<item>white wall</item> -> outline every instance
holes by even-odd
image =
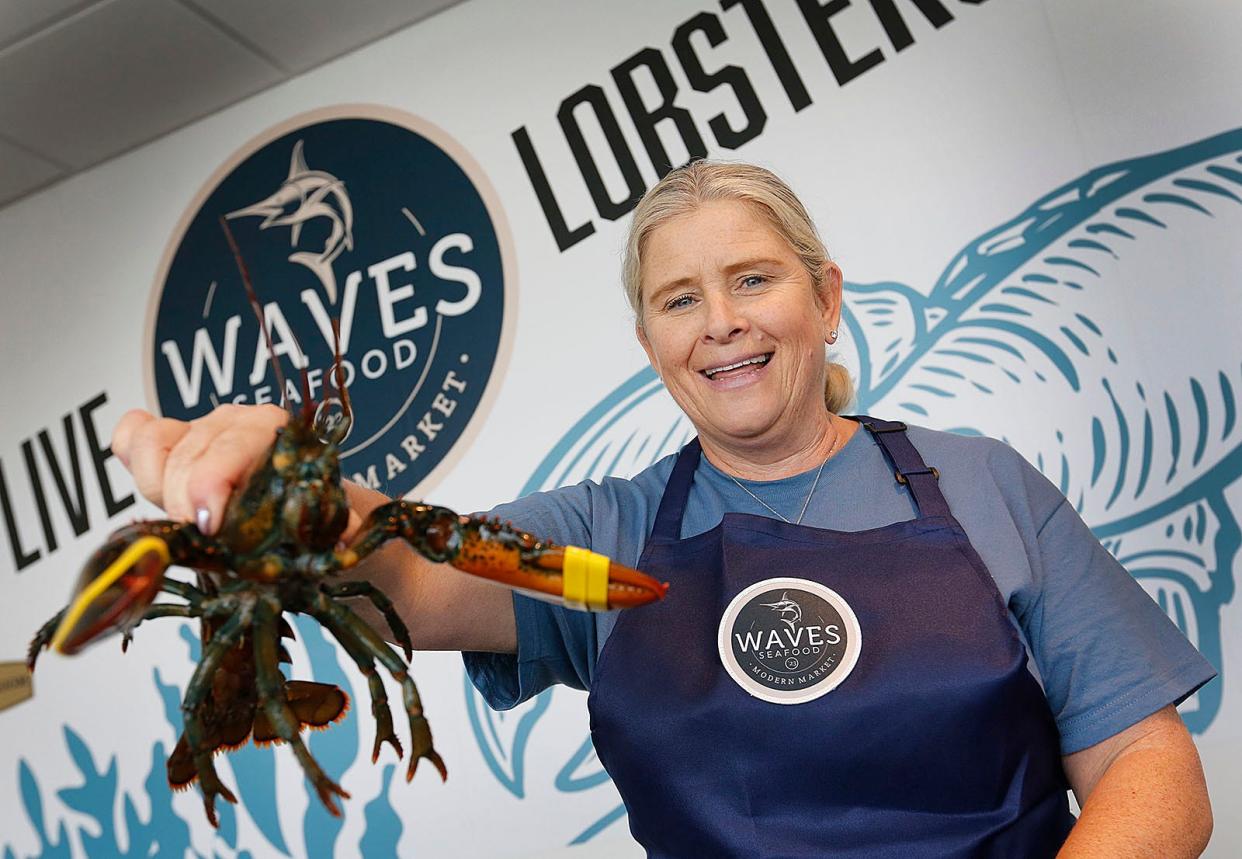
[[[445,471],[417,491],[451,508],[480,509],[517,495],[571,426],[644,366],[616,283],[624,220],[598,216],[556,120],[561,102],[590,83],[602,87],[647,186],[657,177],[610,71],[646,46],[658,50],[712,155],[770,165],[804,197],[853,287],[886,281],[910,287],[896,325],[884,331],[861,311],[842,348],[856,370],[862,342],[876,355],[896,333],[925,350],[904,313],[920,302],[933,314],[946,305],[946,287],[932,291],[959,251],[987,248],[986,235],[1003,226],[1015,229],[1016,257],[992,264],[1012,286],[1048,268],[1049,255],[1092,260],[1078,292],[1058,292],[1056,305],[1009,294],[1070,357],[1083,386],[1037,385],[1026,372],[1051,366],[1032,349],[1019,364],[1021,385],[997,375],[989,395],[967,385],[950,399],[919,398],[917,362],[902,378],[864,378],[864,391],[892,385],[863,404],[870,413],[937,427],[970,427],[1008,440],[1057,482],[1122,556],[1139,547],[1165,555],[1163,571],[1143,579],[1202,647],[1219,649],[1218,697],[1187,702],[1218,813],[1211,856],[1242,851],[1242,824],[1225,812],[1242,794],[1236,761],[1242,748],[1242,700],[1231,667],[1242,654],[1238,602],[1228,600],[1236,576],[1242,464],[1235,396],[1242,382],[1238,347],[1242,140],[1236,112],[1242,8],[1229,3],[944,2],[954,20],[934,29],[910,4],[898,3],[914,42],[898,53],[869,5],[857,2],[831,20],[853,62],[878,49],[884,62],[839,85],[796,4],[769,1],[766,7],[811,101],[796,112],[743,9],[689,1],[648,5],[471,1],[0,211],[0,347],[8,406],[0,431],[0,457],[21,544],[42,557],[20,569],[10,533],[0,539],[0,659],[20,659],[34,627],[64,604],[82,561],[114,527],[155,510],[140,502],[109,518],[78,418],[75,423],[90,530],[75,538],[36,436],[45,428],[63,462],[67,457],[61,417],[105,393],[93,418],[104,438],[123,410],[149,402],[143,372],[155,349],[146,317],[173,231],[214,173],[272,127],[308,110],[359,103],[397,109],[440,127],[485,173],[511,236],[517,264],[504,284],[516,303],[511,356],[496,369],[492,402]],[[338,835],[307,801],[290,754],[220,765],[225,781],[274,779],[278,803],[237,813],[232,836],[214,841],[195,791],[168,801],[154,744],[176,741],[153,676],[183,688],[192,668],[176,622],[145,625],[124,659],[108,644],[73,660],[44,658],[32,701],[0,714],[3,843],[18,856],[41,855],[40,830],[83,856],[153,836],[128,820],[120,795],[131,798],[140,822],[155,816],[161,845],[189,843],[200,853],[277,855],[276,830],[292,855],[350,854],[394,829],[385,809],[400,814],[402,854],[530,856],[560,848],[609,815],[619,802],[608,784],[566,793],[555,781],[587,736],[582,696],[562,690],[504,717],[479,713],[453,654],[417,655],[414,670],[453,776],[444,787],[426,773],[383,794],[382,770],[365,759],[372,728],[353,719],[332,729],[361,748],[343,781],[353,795]],[[729,87],[694,93],[671,45],[678,27],[700,12],[717,17],[728,39],[713,49],[701,33],[690,41],[709,73],[729,64],[744,69],[767,116],[762,133],[732,151],[716,145],[707,121],[721,112],[735,129],[747,122]],[[1088,237],[1093,187],[1071,185],[1097,167],[1139,158],[1135,189],[1109,206],[1145,211],[1165,226],[1137,225],[1106,252],[1070,243]],[[526,128],[570,228],[591,221],[595,234],[560,251],[510,135]],[[1019,230],[1058,208],[1081,222],[1046,249]],[[1145,404],[1156,421],[1152,478],[1138,498],[1133,490]],[[22,450],[30,438],[59,546],[50,551]],[[622,196],[622,177],[597,129],[585,135],[613,195]],[[1183,452],[1172,480],[1165,393],[1179,413]],[[1077,313],[1102,329],[1088,356],[1074,350],[1061,326],[1087,337]],[[623,821],[600,827],[596,849],[626,851]],[[671,121],[657,126],[674,164],[687,156]],[[1099,418],[1107,452],[1095,481],[1092,418]],[[121,466],[105,463],[116,497],[133,491]],[[294,665],[327,666],[333,659],[297,647]],[[1118,456],[1121,414],[1130,428],[1129,459]],[[659,102],[653,79],[636,78],[647,105]],[[109,779],[85,779],[83,749]],[[1127,492],[1111,502],[1111,489],[1128,466]],[[576,771],[581,778],[599,769],[590,757]],[[351,667],[344,670],[355,691],[366,687]],[[673,420],[658,403],[648,420]],[[1192,463],[1201,418],[1208,429]],[[349,742],[322,748],[344,756]]]

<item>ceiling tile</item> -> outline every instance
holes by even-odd
[[[346,4],[336,0],[196,0],[183,0],[194,5],[291,72],[303,71],[453,5],[458,0],[359,0]]]
[[[0,4],[0,48],[9,45],[99,0],[3,0]]]
[[[110,157],[251,94],[283,78],[281,72],[187,8],[167,0],[116,0],[93,7],[63,24],[0,53],[0,127],[9,138],[50,159],[82,168]]]
[[[0,207],[60,177],[64,172],[61,168],[24,150],[0,138]]]

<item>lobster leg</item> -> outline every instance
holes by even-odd
[[[220,781],[212,760],[214,748],[207,738],[200,710],[212,688],[213,677],[227,653],[236,645],[251,624],[253,612],[253,604],[242,604],[215,632],[212,638],[204,644],[200,661],[187,687],[181,707],[184,720],[184,733],[198,776],[208,819],[212,826],[218,828],[218,821],[215,809],[215,797],[219,796],[236,805],[236,798]]]
[[[382,591],[369,582],[361,581],[353,581],[325,586],[325,592],[334,597],[366,596],[379,612],[383,614],[397,643],[402,647],[407,663],[412,659],[412,643],[407,627],[395,610],[393,603]]]
[[[121,644],[122,652],[127,652],[128,647],[133,639],[132,631],[144,621],[164,617],[172,617],[191,618],[201,616],[201,612],[197,611],[193,606],[170,604],[161,604],[150,607],[140,620],[131,627],[123,632]]]
[[[201,617],[203,613],[203,601],[207,596],[190,584],[172,579],[164,579],[159,588],[164,592],[179,596],[187,600],[188,605],[168,604],[155,605],[148,609],[140,620],[131,627],[123,631],[121,647],[123,653],[127,651],[128,645],[133,640],[132,631],[144,621],[164,617],[177,617],[188,618]]]
[[[291,710],[285,692],[285,679],[279,670],[278,644],[280,632],[276,613],[265,604],[257,607],[255,629],[253,637],[256,674],[260,703],[268,720],[278,736],[290,746],[325,807],[336,818],[342,814],[335,800],[336,795],[348,799],[350,795],[324,773],[303,742],[299,733],[301,722]]]
[[[392,676],[402,686],[403,698],[411,732],[411,756],[406,775],[407,781],[412,780],[420,759],[425,757],[435,766],[444,780],[448,776],[442,757],[434,750],[429,724],[424,715],[420,697],[413,681],[409,676],[406,665],[375,632],[347,607],[321,595],[316,601],[312,615],[342,642],[351,641],[349,646],[362,648],[388,669]]]
[[[201,613],[203,601],[207,598],[207,594],[194,586],[187,583],[172,579],[164,579],[161,585],[161,590],[184,598],[190,606]]]
[[[367,681],[371,698],[372,715],[376,722],[376,737],[373,745],[372,762],[375,763],[378,759],[383,743],[388,742],[395,750],[399,759],[404,757],[403,748],[393,729],[392,715],[384,685],[375,667],[375,661],[369,650],[353,635],[338,628],[336,619],[331,617],[323,618],[315,617],[330,631],[354,661]]]

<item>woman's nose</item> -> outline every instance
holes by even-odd
[[[735,302],[730,297],[710,294],[704,300],[706,312],[705,328],[703,334],[705,339],[720,342],[728,342],[744,333],[750,324]]]

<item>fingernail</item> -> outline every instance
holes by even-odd
[[[211,531],[211,515],[210,510],[206,507],[197,507],[195,515],[195,520],[198,530],[205,535],[210,535]]]

